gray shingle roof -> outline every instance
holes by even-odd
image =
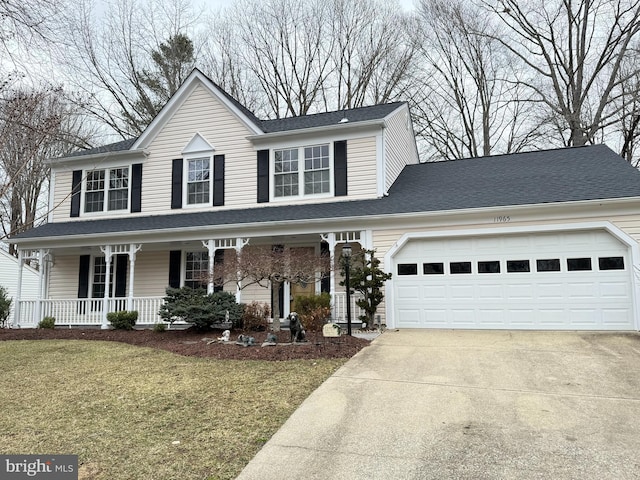
[[[343,118],[347,118],[350,123],[382,119],[402,105],[404,102],[399,102],[324,113],[313,114],[304,116],[267,120],[260,120],[251,112],[220,88],[222,93],[260,128],[266,133],[280,132],[333,125],[338,125]],[[138,137],[72,153],[67,156],[72,157],[129,150]]]
[[[300,129],[326,126],[339,124],[344,118],[348,119],[349,123],[383,119],[405,102],[395,102],[386,104],[376,105],[350,109],[308,115],[302,116],[268,120],[262,120],[261,125],[265,133],[280,132]]]
[[[612,198],[640,197],[640,173],[605,145],[589,146],[413,165],[405,167],[386,197],[378,199],[334,202],[326,203],[173,214],[46,224],[14,237],[18,239],[174,229],[207,226],[213,228],[224,225],[279,222],[312,219],[333,219],[422,212],[431,212],[501,206],[555,203]]]
[[[82,150],[69,154],[68,157],[72,157],[88,155],[106,153],[112,152],[129,150],[134,143],[137,139],[137,137],[125,140],[89,149],[86,150]]]

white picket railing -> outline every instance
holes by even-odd
[[[103,324],[103,313],[104,303],[103,299],[46,299],[41,301],[41,311],[40,318],[49,317],[54,317],[56,326],[94,326]],[[134,297],[130,307],[128,298],[114,298],[109,300],[108,312],[128,310],[138,310],[138,317],[137,324],[154,324],[160,321],[158,313],[164,297]],[[22,327],[36,327],[38,322],[36,313],[38,300],[22,300],[20,304],[20,318],[18,323]]]
[[[46,299],[41,301],[40,310],[40,319],[46,317],[54,317],[56,326],[98,326],[103,324],[103,311],[104,303],[103,299]],[[158,313],[163,302],[163,297],[134,297],[130,306],[128,298],[115,298],[109,300],[108,312],[127,310],[133,310],[138,312],[137,325],[151,325],[161,321]],[[20,313],[19,326],[24,327],[36,327],[38,322],[36,313],[38,308],[38,300],[21,300],[20,305]],[[346,292],[335,292],[333,299],[333,322],[347,323],[346,302]],[[350,297],[351,303],[351,319],[353,324],[357,324],[363,312],[355,303],[361,296],[353,293]]]
[[[347,323],[346,292],[335,292],[333,299],[333,321],[339,323]],[[356,305],[357,300],[361,298],[361,294],[350,294],[351,312],[351,319],[353,324],[360,322],[357,318],[364,313],[362,309]]]

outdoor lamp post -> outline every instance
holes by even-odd
[[[352,248],[349,243],[345,243],[342,248],[342,254],[344,258],[345,262],[345,274],[346,296],[346,303],[347,325],[347,333],[350,337],[352,335],[351,322],[351,315],[350,292],[350,261],[352,253]]]

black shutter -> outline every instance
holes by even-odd
[[[321,280],[321,292],[324,293],[324,292],[329,293],[330,291],[330,273],[329,271],[323,272],[324,274]],[[321,256],[329,257],[330,253],[329,244],[326,242],[321,242],[320,246]]]
[[[347,141],[336,141],[334,144],[334,190],[335,196],[347,196]]]
[[[80,213],[81,188],[82,176],[82,170],[74,170],[72,174],[72,189],[71,200],[70,217],[79,217]]]
[[[224,206],[224,185],[225,155],[214,155],[214,163],[213,202],[213,206]]]
[[[216,249],[214,256],[214,273],[216,277],[214,281],[222,280],[222,275],[221,277],[217,277],[216,269],[222,267],[224,263],[224,255],[225,249]],[[224,286],[220,283],[221,284],[214,284],[214,292],[220,292],[224,290]]]
[[[134,213],[141,212],[141,193],[142,171],[142,164],[141,163],[137,164],[132,164],[131,181],[131,212]]]
[[[128,255],[124,254],[119,254],[116,257],[115,288],[115,297],[125,297],[126,295],[127,267],[128,265]]]
[[[174,288],[180,288],[181,272],[181,260],[182,256],[180,250],[170,250],[169,269],[169,287]]]
[[[89,288],[89,283],[91,256],[89,255],[81,255],[79,258],[79,265],[78,288],[78,298],[88,298]]]
[[[257,152],[257,203],[264,203],[269,202],[269,150],[261,150]]]
[[[174,159],[172,165],[172,181],[171,204],[171,209],[178,209],[182,208],[182,196],[183,174],[183,159]]]

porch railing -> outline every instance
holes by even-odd
[[[333,313],[333,321],[340,323],[347,323],[346,292],[336,292],[333,297],[334,310]],[[351,294],[350,296],[352,325],[360,324],[359,316],[364,313],[362,309],[356,305],[357,300],[361,298],[361,295],[357,294]]]
[[[104,303],[102,299],[46,299],[41,301],[41,318],[50,316],[55,318],[57,326],[95,326],[103,324],[103,311]],[[131,308],[129,308],[129,300],[125,298],[113,298],[108,301],[108,312],[127,310],[138,310],[138,317],[137,324],[154,324],[160,321],[158,313],[164,297],[134,297],[132,301]],[[18,324],[22,327],[36,327],[39,321],[36,317],[37,305],[37,300],[22,300],[20,304],[20,316]]]
[[[40,315],[37,319],[37,300],[21,300],[19,326],[24,327],[35,327],[42,318],[50,316],[55,318],[57,326],[98,326],[103,324],[103,309],[104,303],[102,299],[41,299]],[[158,312],[163,302],[163,297],[134,297],[129,308],[129,298],[115,298],[109,300],[108,311],[112,312],[124,310],[133,310],[138,311],[137,325],[152,325],[161,321]],[[347,323],[346,306],[346,292],[335,292],[333,299],[333,322]],[[351,304],[351,314],[352,324],[357,325],[360,321],[358,317],[364,313],[355,303],[361,296],[354,294],[350,296]]]

